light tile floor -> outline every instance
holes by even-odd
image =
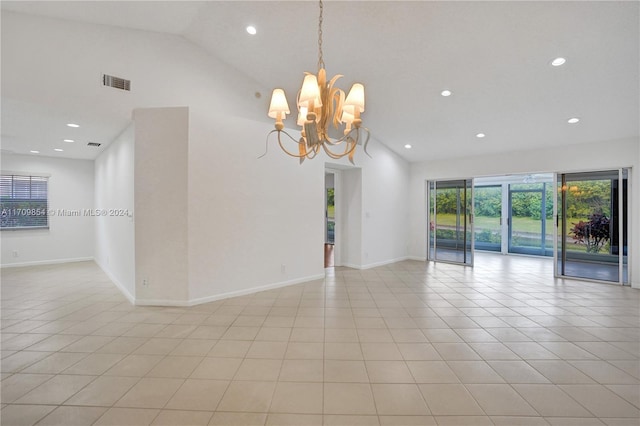
[[[409,261],[363,271],[340,268],[328,272],[327,279],[188,308],[132,307],[96,265],[90,262],[2,270],[2,419],[2,425],[506,425],[638,425],[640,421],[640,291],[612,285],[553,279],[550,260],[479,254],[474,268]]]

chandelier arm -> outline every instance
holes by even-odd
[[[323,144],[323,148],[325,152],[329,157],[333,159],[337,159],[341,158],[341,155],[334,154],[334,153],[329,150],[327,146]]]
[[[340,143],[343,139],[351,137],[352,141],[353,139],[356,146],[360,138],[360,132],[361,130],[365,133],[366,137],[362,143],[365,154],[371,158],[374,158],[368,153],[367,148],[370,138],[370,132],[368,128],[364,127],[360,127],[358,128],[354,128],[342,138],[337,142]],[[356,131],[356,138],[354,139],[350,135]]]
[[[300,164],[302,164],[306,158],[311,159],[315,158],[319,149],[317,145],[309,150],[306,150],[306,145],[300,145],[301,149],[301,153],[304,152],[304,156],[300,156]]]
[[[290,138],[290,139],[299,144],[303,144],[304,143],[298,141],[286,132],[284,131],[280,131],[274,130],[269,133],[269,135],[274,132],[278,132],[278,137],[277,139],[280,146],[283,151],[287,154],[293,157],[298,158],[303,158],[307,156],[305,155],[300,155],[292,153],[285,148],[282,142],[281,137],[281,133],[283,133]]]
[[[368,143],[370,139],[370,132],[368,128],[354,128],[346,135],[338,140],[333,142],[331,141],[326,141],[327,143],[322,145],[328,156],[334,159],[339,159],[347,155],[350,162],[354,165],[354,156],[357,146],[357,142],[360,138],[360,129],[366,134],[366,139],[362,142],[363,150],[368,157],[372,158],[367,149]],[[343,154],[337,154],[331,151],[328,146],[335,146],[344,142],[346,143],[345,150]],[[356,134],[356,140],[351,136],[354,131]]]
[[[357,146],[357,142],[352,138],[345,136],[340,143],[344,142],[346,143],[344,152],[341,154],[337,154],[330,150],[329,146],[337,146],[337,144],[322,144],[325,151],[331,158],[338,159],[350,154],[354,153]]]
[[[329,139],[325,140],[325,143],[330,146],[338,146],[345,142],[347,142],[348,138],[344,136],[341,138],[333,141]]]
[[[338,155],[334,155],[327,151],[326,153],[329,158],[337,160],[341,159],[343,156]],[[326,152],[326,147],[325,150]]]
[[[327,138],[324,142],[329,145],[333,146],[337,146],[345,142],[346,142],[350,141],[348,140],[352,138],[357,145],[358,138],[354,139],[351,135],[356,129],[354,128],[349,132],[345,135],[338,139],[334,140],[333,141]]]
[[[278,132],[278,139],[280,139],[280,135],[281,133],[286,135],[290,139],[294,142],[300,144],[304,144],[304,143],[301,139],[300,141],[296,139],[287,132],[288,131],[282,130],[273,130],[269,133]]]
[[[331,151],[329,147],[325,145],[323,145],[325,152],[330,158],[335,159],[339,159],[347,155],[348,155],[354,151],[356,145],[354,143],[351,148],[347,145],[344,153],[338,154],[337,154],[332,151]]]
[[[365,154],[371,158],[374,158],[368,153],[367,148],[367,147],[370,137],[370,132],[368,128],[361,128],[365,133],[366,131],[366,138],[363,143],[363,150]]]
[[[274,132],[278,132],[279,131],[274,129],[268,133],[265,142],[265,153],[257,158],[260,159],[266,156],[268,152],[268,146],[269,138]]]
[[[320,149],[320,148],[318,145],[315,147],[309,151],[308,150],[307,158],[311,159],[315,158],[318,153]]]
[[[298,144],[304,144],[304,142],[300,142],[296,140],[288,133],[283,130],[272,130],[267,135],[264,154],[257,158],[259,159],[265,156],[269,150],[269,138],[272,133],[278,132],[278,143],[283,151],[287,154],[293,157],[298,158],[303,158],[308,156],[306,155],[299,155],[293,154],[284,147],[280,134],[283,133],[289,137],[293,141]]]
[[[307,148],[306,143],[299,143],[298,147],[299,149],[298,154],[299,152],[300,164],[302,164],[307,155]],[[300,141],[302,142],[303,140],[301,137]]]

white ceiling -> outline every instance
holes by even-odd
[[[329,75],[344,74],[339,85],[346,91],[355,80],[365,84],[368,105],[362,120],[376,138],[411,162],[460,156],[627,138],[639,136],[639,2],[411,2],[327,1],[324,8],[324,58]],[[239,70],[260,85],[257,89],[285,87],[291,105],[305,71],[317,71],[317,4],[313,2],[266,1],[192,2],[2,2],[2,10],[179,35]],[[99,95],[105,106],[98,116],[86,117],[91,126],[82,129],[82,138],[110,142],[127,123],[118,98],[99,93],[77,97],[78,102],[52,113],[56,98],[15,93],[6,98],[5,87],[12,87],[13,79],[29,80],[30,74],[18,64],[2,62],[2,86],[3,148],[21,152],[27,150],[26,141],[38,140],[45,148],[63,138],[57,119],[81,116],[93,110],[87,106]],[[59,154],[75,158],[94,158],[98,151],[77,150]],[[549,62],[560,55],[568,59],[563,67],[552,67]],[[256,26],[258,34],[250,37],[244,30],[249,23]],[[265,121],[269,94],[264,92],[265,116],[249,117]],[[578,125],[566,124],[569,117],[581,117]],[[454,92],[448,99],[439,95],[444,88]],[[67,85],[79,78],[70,72]],[[483,140],[475,137],[479,131],[487,135]],[[414,145],[410,151],[402,147],[407,143]],[[88,56],[77,61],[92,61]]]

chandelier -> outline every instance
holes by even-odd
[[[290,156],[299,158],[301,163],[307,158],[312,159],[323,149],[330,158],[337,159],[347,156],[352,165],[357,145],[362,144],[364,152],[369,155],[366,150],[370,135],[369,130],[363,127],[360,115],[365,110],[364,87],[361,83],[354,83],[346,97],[344,91],[334,86],[336,82],[343,75],[336,75],[327,82],[322,46],[323,1],[319,0],[318,46],[318,71],[317,75],[306,72],[297,99],[298,112],[297,125],[302,127],[300,139],[296,139],[284,130],[284,120],[290,111],[284,90],[278,88],[273,90],[268,116],[275,119],[275,128],[267,136],[267,150],[270,136],[276,132],[278,143],[283,151]],[[285,147],[285,142],[294,147],[291,151]],[[333,138],[329,135],[331,129],[338,136]]]

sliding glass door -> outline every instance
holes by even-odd
[[[474,187],[474,235],[475,249],[478,250],[501,252],[502,248],[502,185],[484,185]]]
[[[509,231],[508,252],[513,253],[546,256],[553,256],[553,200],[552,183],[515,183],[509,184],[509,217],[508,221]]]
[[[559,174],[557,178],[558,203],[557,230],[558,239],[557,250],[556,275],[563,276],[613,282],[623,284],[628,283],[627,234],[628,190],[628,169],[606,171]]]
[[[473,221],[473,179],[459,179],[461,180],[433,181],[428,181],[428,221],[429,225],[428,232],[428,260],[455,263],[469,266],[473,265],[473,248],[474,244]]]

